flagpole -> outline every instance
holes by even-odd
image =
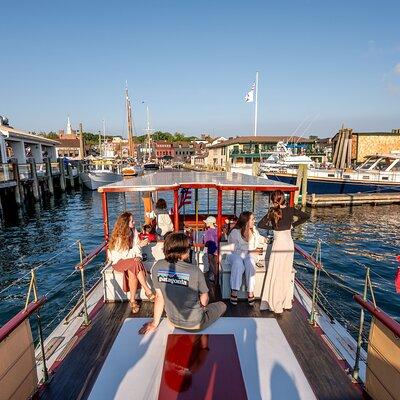
[[[255,107],[254,126],[254,136],[257,136],[257,132],[258,106],[258,71],[256,72],[255,91]]]

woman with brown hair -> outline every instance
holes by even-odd
[[[147,297],[152,301],[155,296],[152,292],[146,281],[146,272],[142,260],[142,253],[141,248],[148,244],[148,239],[140,240],[138,233],[135,228],[133,215],[128,212],[124,212],[118,217],[108,244],[108,258],[115,270],[124,274],[124,281],[123,290],[130,293],[130,303],[133,314],[139,312],[139,306],[135,299],[136,292],[138,287],[138,282],[142,286]]]
[[[231,288],[231,295],[230,300],[233,305],[237,305],[237,292],[241,289],[243,274],[245,274],[248,297],[248,304],[253,307],[254,303],[255,272],[256,268],[258,248],[262,247],[264,239],[259,233],[255,226],[255,218],[252,212],[244,211],[240,215],[235,225],[229,234],[227,242],[233,245],[233,253],[228,255],[228,261],[231,265],[231,276],[230,280]]]
[[[262,219],[258,224],[258,228],[263,229],[272,229],[274,233],[274,238],[267,273],[266,280],[261,300],[260,310],[271,310],[276,314],[280,314],[285,310],[291,310],[294,291],[294,272],[293,268],[294,248],[294,243],[291,234],[291,228],[297,226],[309,219],[309,215],[293,207],[289,207],[286,202],[284,193],[280,190],[276,190],[271,195],[271,206],[268,213]],[[297,218],[295,222],[294,217]]]

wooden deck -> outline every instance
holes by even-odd
[[[90,392],[125,318],[132,317],[128,303],[108,303],[103,307],[93,320],[87,332],[77,345],[65,359],[50,381],[40,394],[40,399],[86,399]],[[361,399],[362,395],[358,387],[351,383],[343,369],[339,366],[338,361],[314,329],[308,323],[299,304],[295,303],[293,310],[278,318],[278,322],[317,398],[322,399]],[[228,304],[226,316],[232,317],[275,318],[271,312],[260,312],[258,302],[253,309],[247,306],[246,302],[239,302],[237,307]],[[152,317],[152,303],[144,302],[139,313],[134,317]]]

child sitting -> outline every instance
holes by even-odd
[[[209,280],[214,283],[215,277],[217,274],[217,263],[218,241],[218,235],[216,225],[216,218],[212,216],[208,216],[204,222],[206,225],[206,229],[203,237],[203,241],[207,250],[208,259],[209,267]]]
[[[157,236],[153,229],[151,225],[146,224],[142,226],[142,231],[139,235],[140,240],[142,240],[146,239],[150,242],[156,242],[157,240]]]
[[[156,203],[155,210],[150,212],[149,215],[150,218],[155,219],[156,229],[156,233],[163,237],[169,232],[173,232],[174,228],[172,221],[167,209],[167,204],[164,198],[160,198]]]

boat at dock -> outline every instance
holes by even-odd
[[[102,197],[104,241],[86,254],[81,253],[81,260],[73,269],[82,278],[82,296],[46,339],[41,334],[40,308],[52,302],[54,296],[39,297],[34,269],[25,307],[0,329],[0,382],[4,399],[24,399],[34,395],[42,399],[177,399],[361,399],[369,396],[374,399],[400,399],[400,373],[398,361],[400,357],[400,324],[376,305],[368,268],[363,294],[352,293],[353,299],[360,307],[359,335],[355,339],[341,323],[330,315],[319,299],[326,295],[323,285],[319,286],[320,275],[329,280],[334,276],[325,269],[320,241],[312,255],[295,243],[296,256],[314,272],[314,283],[311,291],[296,278],[293,309],[276,319],[271,312],[259,310],[259,300],[268,264],[271,242],[265,245],[256,272],[256,307],[250,308],[245,301],[233,306],[227,301],[230,290],[230,268],[227,258],[231,250],[222,233],[223,225],[238,215],[240,206],[237,194],[243,191],[266,193],[279,189],[286,192],[289,202],[293,205],[296,186],[259,177],[224,172],[209,174],[181,171],[170,171],[166,173],[157,172],[98,187]],[[142,291],[136,293],[142,300],[140,312],[132,316],[122,284],[122,277],[106,260],[101,267],[101,278],[88,290],[85,284],[85,271],[105,254],[111,223],[107,199],[116,193],[145,193],[155,197],[172,191],[174,202],[171,216],[176,232],[190,229],[195,232],[192,248],[193,260],[204,274],[208,269],[207,258],[200,237],[204,224],[201,216],[206,214],[216,217],[219,237],[218,274],[215,284],[208,281],[211,301],[223,299],[227,302],[227,313],[203,332],[192,334],[172,327],[165,317],[156,331],[146,336],[137,335],[138,330],[152,315],[153,304],[147,300]],[[200,210],[196,205],[194,215],[181,207],[183,195],[189,189],[193,190],[195,202],[201,192],[216,191],[216,209]],[[146,270],[150,270],[155,261],[163,257],[161,241],[144,248]],[[38,346],[35,350],[29,319],[36,316],[39,335]],[[223,192],[234,198],[234,206],[224,209]],[[366,312],[372,319],[369,331],[363,323]],[[244,286],[238,296],[246,299]],[[337,287],[346,286],[340,279]]]
[[[79,173],[79,177],[82,182],[87,189],[92,190],[96,190],[101,186],[120,181],[123,179],[123,175],[120,171],[120,166],[116,165],[113,160],[98,159],[88,162],[87,164],[83,164]]]
[[[322,167],[309,162],[302,156],[295,156],[291,155],[291,151],[283,143],[276,151],[261,158],[260,167],[260,176],[273,180],[290,184],[296,184],[299,165],[308,164],[307,181],[308,187],[307,189],[308,193],[321,194],[351,194],[355,193],[396,192],[400,192],[400,151],[396,151],[388,154],[378,154],[369,156],[361,165],[355,168],[340,169],[332,168],[329,164]],[[298,159],[295,157],[303,157]]]

